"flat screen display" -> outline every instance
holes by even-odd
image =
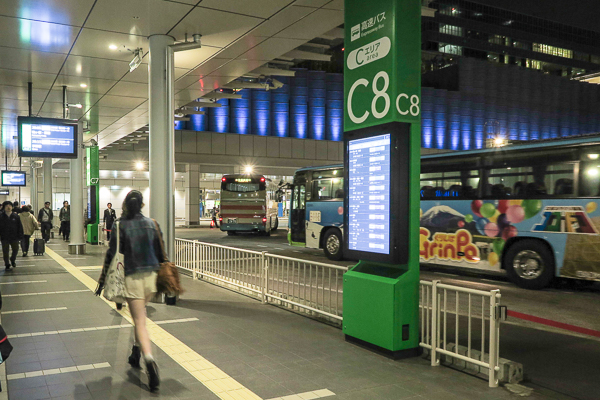
[[[10,193],[8,189],[0,189],[0,195],[9,195]]]
[[[19,157],[64,158],[77,158],[77,122],[69,120],[29,117],[18,117],[18,131]]]
[[[349,249],[384,254],[390,254],[390,203],[391,153],[391,134],[385,134],[379,136],[350,140],[348,145],[349,155],[348,187],[349,209]]]
[[[1,171],[1,186],[26,186],[26,173],[21,171]]]
[[[363,128],[344,133],[345,147],[345,170],[344,239],[346,245],[344,255],[352,259],[402,265],[408,261],[409,181],[409,153],[410,123],[392,122],[376,126]]]

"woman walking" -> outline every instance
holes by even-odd
[[[125,292],[125,297],[135,325],[135,341],[128,362],[135,368],[139,368],[142,355],[147,369],[150,390],[154,392],[158,390],[160,382],[158,368],[152,354],[151,343],[146,327],[146,304],[157,291],[156,286],[157,273],[160,263],[166,259],[161,247],[162,235],[158,226],[155,221],[142,215],[141,210],[144,206],[142,193],[134,189],[127,194],[122,207],[123,211],[121,217],[113,227],[118,230],[118,234],[112,235],[97,289],[95,295],[100,295],[104,286],[106,275],[117,248],[117,238],[119,238],[119,245],[121,252],[124,256]]]
[[[23,238],[21,242],[22,256],[27,258],[30,244],[30,238],[38,228],[38,222],[32,213],[31,215],[29,206],[23,206],[19,215],[23,228]]]

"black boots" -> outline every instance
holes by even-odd
[[[155,361],[151,360],[153,361],[146,362],[147,373],[148,377],[148,384],[151,392],[157,392],[159,388],[160,383],[158,367]]]
[[[132,367],[137,368],[141,368],[140,362],[141,356],[141,351],[139,346],[134,345],[132,348],[132,353],[129,357],[128,362]]]
[[[159,388],[160,382],[158,366],[154,360],[146,361],[146,367],[148,378],[148,385],[151,392],[157,392]],[[139,346],[132,346],[132,353],[129,357],[128,362],[132,367],[137,368],[141,368],[140,362],[142,357],[141,350]]]

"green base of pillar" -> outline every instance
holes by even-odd
[[[419,316],[418,312],[419,300],[419,275],[418,266],[409,269],[406,265],[394,266],[387,264],[361,261],[344,275],[343,324],[343,333],[352,338],[392,353],[401,352],[417,355],[419,347]]]
[[[98,224],[90,224],[88,225],[87,226],[87,242],[91,244],[96,245],[98,244]]]
[[[374,352],[389,358],[396,360],[420,356],[422,353],[422,349],[419,347],[393,351],[377,346],[365,341],[356,338],[345,334],[345,340],[350,343],[354,344],[358,346]]]

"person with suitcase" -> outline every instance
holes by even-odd
[[[19,215],[19,217],[23,226],[23,238],[21,242],[21,246],[23,258],[28,256],[30,244],[30,238],[38,228],[38,222],[35,217],[31,214],[29,206],[23,206],[22,211]]]
[[[13,212],[13,203],[9,201],[5,201],[3,204],[3,211],[0,215],[0,239],[2,246],[3,256],[6,270],[9,270],[16,267],[16,259],[19,248],[19,244],[23,237],[23,227],[19,215]],[[10,250],[12,250],[12,254],[10,254]]]
[[[50,202],[46,201],[43,208],[39,210],[38,216],[38,220],[41,224],[42,236],[45,242],[49,242],[50,237],[50,233],[52,228],[53,212],[50,208]]]

